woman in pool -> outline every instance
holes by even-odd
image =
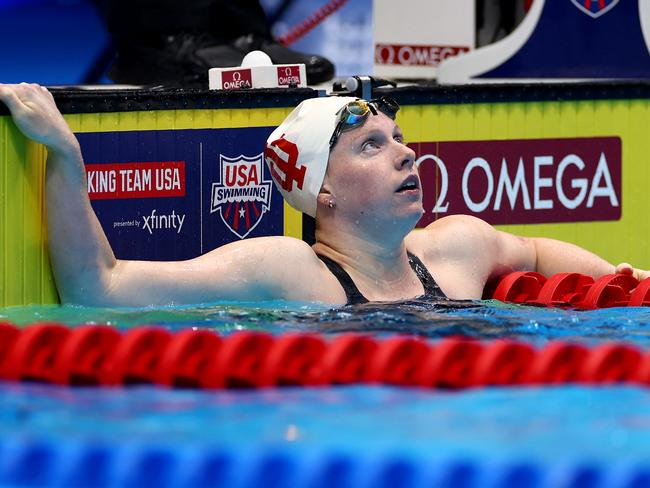
[[[616,267],[597,256],[574,245],[552,239],[519,237],[497,230],[479,219],[467,216],[450,216],[436,221],[423,230],[412,231],[423,212],[421,187],[413,151],[403,143],[403,135],[393,120],[398,107],[387,99],[369,103],[344,96],[306,100],[268,138],[265,158],[279,190],[293,207],[317,218],[316,243],[312,248],[302,241],[287,237],[269,237],[249,239],[225,245],[197,258],[173,263],[117,260],[88,200],[82,156],[77,140],[59,112],[49,91],[35,84],[0,85],[0,100],[7,105],[17,126],[28,137],[47,147],[46,197],[49,249],[57,285],[62,302],[104,306],[138,306],[209,302],[219,300],[260,300],[283,299],[338,304],[407,299],[422,296],[462,299],[479,299],[488,280],[515,270],[536,270],[546,275],[570,271],[596,276],[621,271],[642,279],[650,274],[624,263]]]

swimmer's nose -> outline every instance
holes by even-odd
[[[401,156],[401,161],[399,165],[399,169],[403,169],[405,168],[410,169],[414,165],[415,159],[415,153],[412,149],[407,146],[401,146],[404,148],[404,152]]]

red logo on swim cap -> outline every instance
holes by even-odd
[[[280,138],[267,145],[264,153],[274,179],[280,184],[281,188],[288,192],[293,191],[293,184],[295,181],[297,186],[301,191],[303,186],[306,171],[306,166],[302,165],[297,168],[298,154],[299,154],[297,146],[292,142],[284,139],[284,133]]]

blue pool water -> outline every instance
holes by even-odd
[[[232,450],[252,448],[298,447],[302,452],[319,449],[348,453],[399,452],[418,457],[456,457],[497,459],[530,458],[545,462],[579,458],[602,462],[613,462],[631,459],[650,460],[650,391],[633,387],[498,388],[453,392],[385,387],[289,388],[278,390],[234,391],[171,391],[153,387],[111,390],[95,388],[65,389],[48,386],[4,384],[0,390],[3,397],[0,438],[41,439],[55,444],[67,441],[113,444],[135,442],[149,445],[203,447],[215,446]]]
[[[522,485],[553,486],[602,486],[604,478],[595,472],[619,472],[622,466],[650,466],[650,390],[631,386],[479,389],[455,392],[368,386],[321,388],[294,388],[252,391],[194,391],[141,387],[125,389],[72,388],[6,383],[0,386],[0,482],[59,480],[63,486],[65,462],[60,459],[35,464],[51,467],[39,472],[32,465],[27,474],[16,471],[18,446],[42,444],[67,460],[66,450],[101,446],[119,458],[112,459],[112,483],[143,482],[120,459],[137,449],[162,449],[173,457],[204,456],[212,450],[228,453],[230,466],[248,472],[253,458],[261,452],[285,453],[292,471],[304,469],[325,453],[362,463],[356,475],[346,473],[351,487],[376,459],[402,459],[426,469],[464,460],[495,466],[528,463],[547,476]],[[260,304],[233,303],[162,309],[94,309],[75,307],[17,307],[0,309],[0,318],[20,325],[47,320],[61,321],[72,326],[85,323],[107,323],[122,329],[153,323],[176,331],[188,327],[206,328],[225,334],[244,329],[266,330],[276,334],[292,331],[315,331],[328,336],[351,331],[365,331],[382,338],[395,334],[416,334],[433,340],[460,334],[482,339],[515,338],[540,346],[553,338],[593,345],[608,341],[625,341],[647,349],[650,326],[650,308],[624,308],[584,311],[523,307],[491,302],[377,304],[333,310],[318,305],[280,302]],[[450,482],[449,486],[518,486],[499,483],[490,485],[482,474],[471,482]],[[227,478],[232,486],[256,486],[253,478]],[[572,467],[573,481],[557,482],[567,465]],[[276,487],[305,485],[293,478],[276,481]],[[585,468],[576,475],[576,463]]]

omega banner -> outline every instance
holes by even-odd
[[[621,171],[621,139],[617,137],[590,137],[585,138],[528,139],[510,140],[429,142],[410,144],[417,154],[423,188],[424,214],[418,225],[422,227],[443,216],[453,214],[472,214],[494,224],[520,224],[620,220],[622,204]]]

